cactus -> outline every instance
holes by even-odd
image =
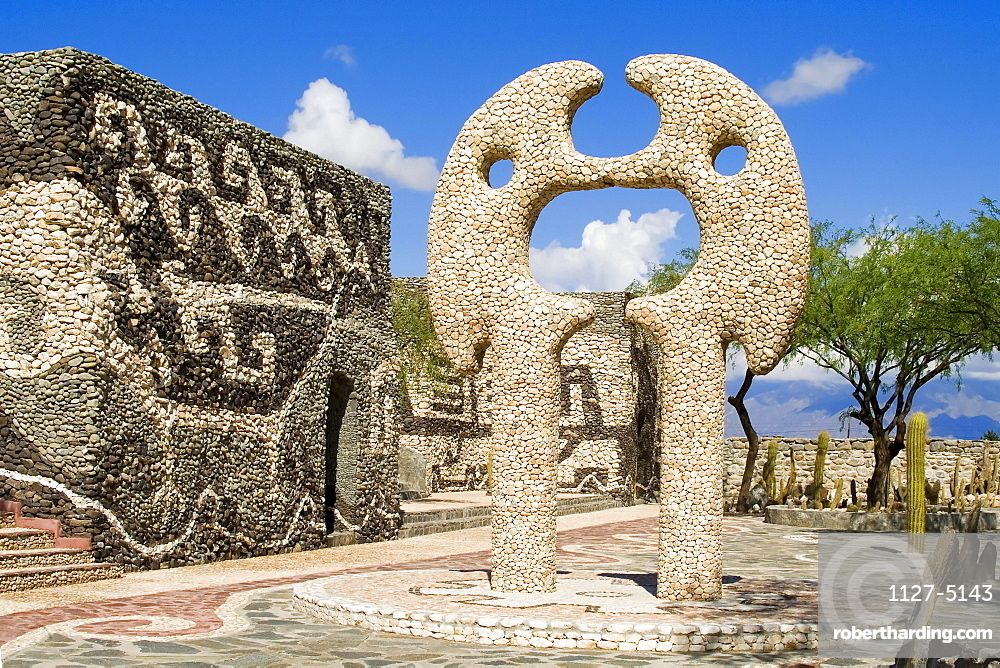
[[[993,494],[1000,493],[1000,453],[994,455],[992,462],[992,473],[990,485],[988,492]]]
[[[835,509],[839,508],[843,496],[844,486],[844,478],[838,478],[836,482],[833,497],[829,508]]]
[[[969,492],[976,495],[995,494],[1000,488],[1000,455],[991,456],[984,444],[981,462],[973,469]],[[964,492],[964,488],[960,488],[960,493]]]
[[[907,428],[906,435],[907,476],[906,489],[906,529],[908,533],[925,533],[926,510],[925,487],[926,483],[925,468],[925,460],[928,422],[925,413],[918,412],[913,415]]]
[[[950,484],[951,501],[956,501],[963,493],[960,487],[961,480],[960,475],[961,456],[956,458],[953,470],[952,478]]]
[[[851,505],[857,508],[859,504],[858,505],[857,484],[856,479],[852,478],[850,483]]]
[[[991,458],[988,453],[984,451],[983,459],[984,463],[983,470],[983,475],[984,493],[992,494],[997,492],[998,484],[997,486],[1000,464],[1000,454]]]
[[[901,472],[896,468],[891,469],[889,474],[891,491],[890,506],[894,503],[904,501],[904,490],[902,489]]]
[[[812,498],[814,507],[820,509],[823,507],[823,494],[822,496],[825,463],[830,441],[830,436],[827,431],[823,431],[818,435],[817,449],[815,457],[813,473]]]
[[[928,505],[939,505],[942,486],[940,480],[935,480],[933,484],[929,482],[925,482],[925,495]]]
[[[773,440],[768,443],[767,457],[764,466],[762,474],[763,483],[769,499],[772,500],[777,500],[777,487],[775,474],[778,449],[778,442]]]
[[[797,475],[795,466],[794,453],[790,448],[789,453],[789,476],[786,482],[782,496],[782,503],[786,502],[794,487]]]

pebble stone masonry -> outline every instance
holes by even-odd
[[[541,66],[507,84],[472,115],[459,134],[444,166],[430,214],[428,268],[430,302],[438,335],[459,373],[476,373],[486,347],[493,347],[497,404],[494,418],[493,587],[502,591],[553,591],[555,587],[555,480],[558,437],[560,351],[570,336],[593,320],[594,308],[583,301],[545,291],[531,277],[528,255],[531,231],[541,209],[562,192],[612,187],[675,188],[688,198],[701,228],[700,254],[695,266],[676,289],[664,295],[636,299],[627,304],[627,317],[651,333],[660,349],[658,375],[661,428],[661,499],[657,596],[673,600],[710,600],[721,596],[721,555],[725,347],[735,341],[745,348],[750,369],[764,374],[779,362],[805,298],[809,247],[808,217],[802,183],[792,146],[777,116],[748,86],[714,64],[681,55],[649,55],[632,60],[625,69],[628,83],[657,102],[662,120],[649,146],[627,157],[595,158],[575,151],[570,130],[574,112],[601,89],[603,74],[588,63],[568,61]],[[713,159],[732,144],[747,149],[746,165],[736,176],[716,173]],[[504,187],[490,187],[489,167],[504,158],[513,162],[513,176]]]
[[[394,347],[388,311],[389,192],[382,186],[97,56],[70,49],[0,56],[0,497],[22,501],[27,515],[59,518],[68,535],[92,537],[96,557],[133,566],[154,567],[322,546],[327,530],[352,530],[369,539],[394,537],[399,519],[396,489],[395,368],[386,351]]]
[[[657,486],[652,485],[655,442],[655,381],[650,358],[656,354],[651,340],[625,319],[625,305],[634,295],[625,292],[572,293],[572,297],[592,304],[597,314],[593,322],[570,338],[561,351],[561,399],[557,487],[561,492],[596,492],[612,496],[629,505],[638,498],[650,499]],[[400,445],[420,452],[432,491],[486,489],[495,399],[504,399],[494,391],[492,373],[494,357],[487,349],[480,372],[471,377],[447,376],[445,380],[425,383],[408,382],[405,389],[409,401],[400,417]],[[424,279],[397,279],[409,290],[427,294]]]

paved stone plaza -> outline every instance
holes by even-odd
[[[666,665],[688,661],[718,665],[818,664],[819,656],[807,651],[766,655],[739,654],[657,655],[643,653],[491,647],[422,638],[412,638],[323,623],[292,608],[292,590],[296,584],[337,573],[370,573],[435,568],[476,573],[488,567],[489,529],[484,527],[384,543],[359,545],[174,569],[130,574],[123,579],[6,595],[0,598],[0,643],[5,666],[142,665],[269,665],[440,666],[535,664],[554,665]],[[656,573],[656,505],[643,505],[559,518],[558,568],[597,573]],[[815,531],[767,525],[755,518],[725,518],[726,582],[735,578],[773,583],[773,595],[784,593],[786,583],[816,578]]]

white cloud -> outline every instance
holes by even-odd
[[[864,256],[871,249],[872,243],[872,235],[861,235],[845,248],[845,254],[850,258],[858,258]],[[889,231],[897,229],[896,221],[898,216],[885,211],[879,215],[874,214],[869,218],[869,223],[879,230]]]
[[[809,409],[811,402],[808,398],[790,396],[786,388],[746,398],[745,403],[755,428],[760,435],[777,435],[791,437],[814,437],[821,431],[825,430],[836,436],[845,435],[846,429],[842,432],[838,415],[828,413],[822,410]],[[726,409],[726,434],[730,436],[743,436],[743,431],[734,409],[727,402]],[[868,437],[867,431],[855,421],[851,423],[851,437]]]
[[[564,247],[556,241],[542,249],[531,248],[529,253],[532,272],[539,284],[552,291],[610,291],[624,289],[633,281],[642,277],[662,259],[664,241],[676,237],[676,227],[683,213],[664,208],[657,211],[643,214],[633,221],[631,211],[622,208],[615,222],[611,223],[595,220],[587,224],[583,231],[580,247]]]
[[[800,382],[822,387],[830,387],[840,385],[849,388],[847,382],[839,375],[818,365],[811,360],[803,357],[795,357],[780,364],[768,374],[756,377],[755,382]],[[747,367],[744,352],[738,347],[733,353],[730,363],[732,371],[730,377],[742,380]]]
[[[356,64],[356,59],[352,47],[345,44],[339,44],[327,48],[324,52],[324,58],[329,59],[334,59],[339,61],[348,68],[353,68]]]
[[[991,360],[984,356],[980,356],[970,359],[961,372],[962,377],[969,379],[992,381],[1000,381],[1000,360]]]
[[[847,246],[845,250],[845,253],[848,258],[859,258],[865,255],[871,247],[870,237],[866,236],[860,236]]]
[[[1000,401],[985,398],[977,394],[963,391],[948,393],[940,392],[930,396],[931,400],[940,403],[941,407],[926,412],[929,418],[944,414],[951,418],[988,416],[1000,420]]]
[[[390,135],[386,129],[355,115],[346,91],[324,78],[311,82],[297,103],[297,108],[289,118],[285,139],[334,162],[376,178],[382,178],[406,188],[417,190],[431,190],[435,188],[439,172],[434,158],[406,156],[401,142]]]
[[[798,60],[795,64],[792,74],[789,78],[771,82],[764,88],[764,96],[774,104],[796,104],[834,93],[842,91],[853,77],[871,65],[849,53],[839,54],[828,48],[820,48],[810,58]]]

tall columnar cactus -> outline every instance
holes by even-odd
[[[907,428],[906,439],[907,477],[906,512],[906,530],[910,533],[925,533],[926,511],[925,488],[926,479],[925,472],[925,459],[927,439],[928,420],[924,413],[918,412],[913,415]]]
[[[978,495],[985,492],[985,485],[982,468],[979,466],[974,466],[972,472],[972,477],[970,485],[970,490],[971,494]]]
[[[983,461],[983,492],[991,494],[997,492],[996,483],[998,460],[997,456],[991,457],[984,446]]]
[[[960,475],[961,456],[956,458],[953,470],[950,486],[950,490],[952,501],[955,502],[964,495],[963,481]]]
[[[830,442],[830,435],[827,431],[823,431],[818,435],[818,440],[813,472],[813,483],[812,488],[813,504],[815,508],[820,509],[823,507],[823,497],[822,493],[826,458]]]
[[[831,501],[830,508],[835,509],[839,508],[839,507],[843,498],[844,486],[844,478],[838,478],[835,487],[833,497]]]
[[[788,501],[788,498],[794,489],[797,478],[794,455],[794,451],[790,449],[788,453],[789,457],[789,474],[782,495],[781,502],[784,503]]]
[[[990,493],[995,494],[1000,493],[1000,452],[992,458],[992,473],[990,487],[987,491]]]
[[[768,443],[767,457],[762,474],[763,483],[769,499],[776,500],[777,492],[776,473],[776,469],[778,450],[778,442],[773,440]]]

